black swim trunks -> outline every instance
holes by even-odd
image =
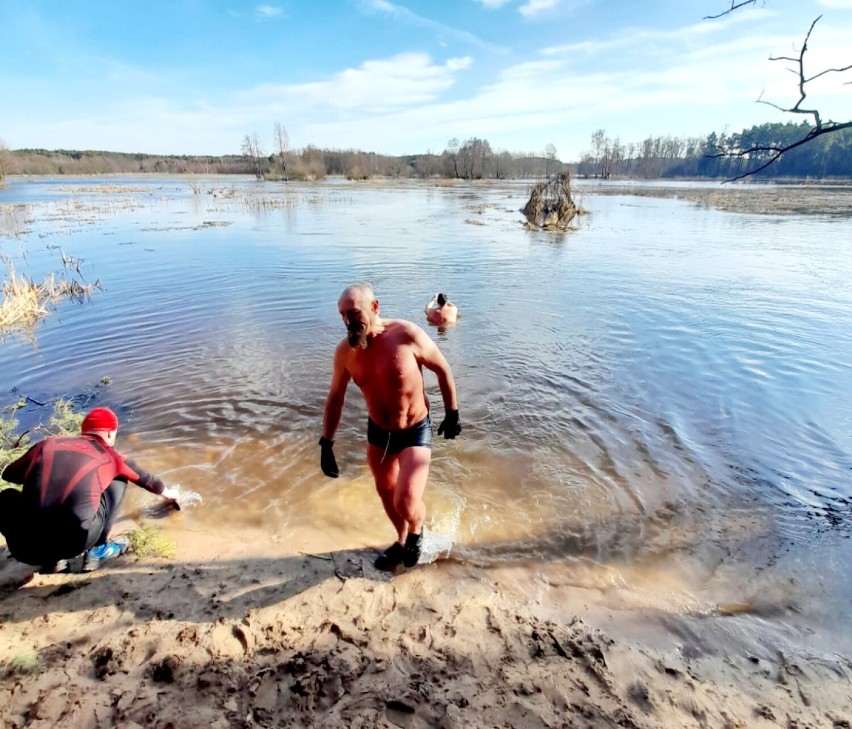
[[[384,450],[386,454],[394,455],[409,447],[426,447],[431,449],[433,435],[431,418],[428,414],[423,420],[406,429],[394,431],[388,431],[378,426],[375,422],[368,418],[367,442]]]

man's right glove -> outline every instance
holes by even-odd
[[[453,439],[460,434],[462,429],[459,420],[459,410],[448,410],[438,429],[438,435],[443,434],[445,439]]]
[[[319,443],[321,450],[321,468],[323,473],[328,477],[335,478],[339,476],[338,468],[333,451],[333,447],[334,441],[321,437]]]

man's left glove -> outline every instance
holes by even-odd
[[[333,447],[334,441],[321,437],[319,443],[321,450],[321,468],[323,473],[328,477],[335,478],[339,476],[338,468],[333,451]]]
[[[455,439],[456,436],[460,434],[462,429],[459,420],[459,410],[448,410],[438,429],[438,435],[443,434],[445,439]]]

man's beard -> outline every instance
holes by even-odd
[[[366,348],[368,343],[366,326],[360,325],[361,324],[348,327],[348,341],[351,348]]]

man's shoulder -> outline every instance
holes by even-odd
[[[75,444],[88,443],[88,439],[79,434],[67,435],[55,435],[46,437],[32,447],[39,447],[43,449],[59,448],[72,446]]]
[[[389,319],[385,321],[387,329],[395,332],[406,333],[414,335],[424,331],[421,327],[412,321],[401,319]]]
[[[333,367],[337,370],[341,370],[349,372],[352,366],[352,359],[354,350],[350,345],[347,339],[343,338],[338,343],[335,348],[333,359]]]

